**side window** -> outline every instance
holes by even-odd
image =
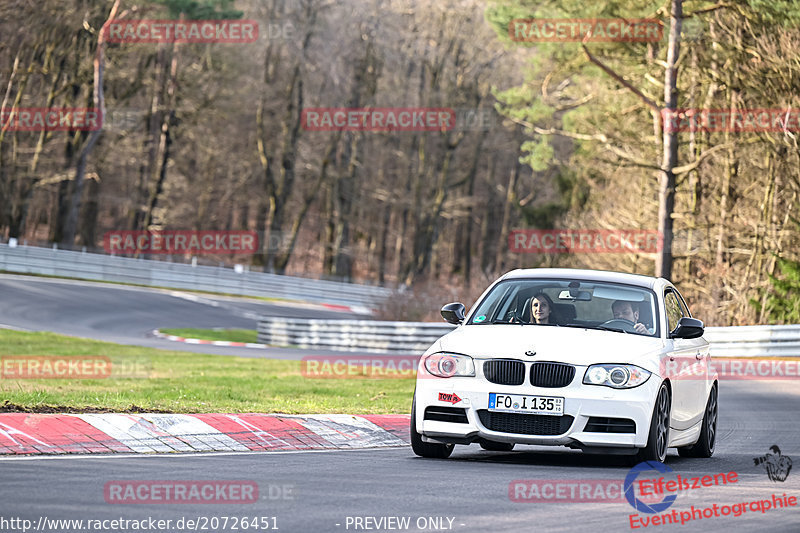
[[[667,291],[664,298],[665,302],[665,310],[668,323],[668,331],[671,332],[677,327],[678,322],[683,315],[683,312],[680,304],[674,292],[670,291]]]
[[[692,316],[688,309],[688,306],[682,296],[677,290],[673,290],[673,292],[677,295],[679,303],[681,307],[682,311],[684,317],[690,317]]]

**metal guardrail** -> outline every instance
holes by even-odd
[[[262,317],[258,325],[258,342],[266,344],[351,351],[421,354],[441,336],[453,330],[454,326],[443,323],[397,322]],[[800,325],[781,326],[757,326],[711,327],[706,328],[705,338],[711,343],[711,357],[740,357],[777,356],[800,357]]]
[[[373,308],[389,296],[392,292],[387,288],[332,281],[310,279],[251,271],[236,272],[232,269],[143,259],[139,259],[83,252],[26,246],[11,247],[6,244],[0,244],[0,270],[18,273],[58,276],[89,280],[129,283],[141,285],[242,295],[281,298],[358,307]]]
[[[294,346],[302,348],[320,348],[343,351],[421,354],[436,340],[453,329],[453,325],[436,323],[312,319],[271,317],[263,317],[258,324],[258,342],[271,345]]]
[[[755,357],[760,356],[783,357],[800,357],[800,325],[760,325],[756,326],[707,327],[704,336],[711,345],[711,357]]]

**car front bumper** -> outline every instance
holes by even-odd
[[[429,375],[418,378],[415,396],[416,414],[416,427],[428,441],[468,443],[483,439],[501,442],[538,445],[561,445],[580,448],[627,448],[631,450],[646,446],[654,402],[662,379],[652,374],[646,383],[629,390],[581,384],[587,366],[576,366],[575,377],[567,387],[551,388],[537,387],[527,384],[515,386],[493,384],[480,377],[435,378]],[[564,398],[564,417],[573,417],[570,424],[568,420],[550,421],[540,417],[558,419],[562,417],[547,415],[535,415],[524,413],[504,418],[526,425],[531,419],[517,417],[538,417],[549,427],[559,426],[557,430],[549,429],[546,434],[535,434],[492,430],[481,419],[481,412],[487,420],[489,393],[520,394]],[[628,433],[585,431],[590,417],[633,420],[636,432]],[[467,423],[425,419],[427,407],[443,407],[449,409],[463,409]]]

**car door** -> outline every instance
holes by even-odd
[[[696,423],[702,415],[704,405],[705,385],[708,373],[707,362],[707,347],[703,338],[691,339],[670,338],[670,334],[676,328],[680,318],[690,315],[679,294],[673,287],[665,288],[664,297],[665,315],[667,322],[667,342],[670,349],[667,365],[667,372],[673,391],[673,413],[672,418],[675,429],[682,430],[687,429]],[[704,402],[703,406],[698,408],[700,401]]]
[[[687,399],[688,403],[688,408],[693,414],[692,418],[695,423],[701,419],[704,413],[707,399],[707,391],[710,385],[709,373],[710,371],[710,355],[709,344],[703,337],[692,339],[679,339],[685,344],[692,347],[694,358],[692,373],[694,379],[690,380],[692,384],[690,395]],[[682,312],[683,316],[691,317],[692,316],[682,296],[677,289],[673,288],[673,292],[677,296]]]

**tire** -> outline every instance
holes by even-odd
[[[668,387],[665,383],[662,383],[656,398],[649,432],[647,445],[641,449],[633,456],[633,460],[637,464],[641,462],[652,461],[664,462],[669,444],[669,425],[671,410],[671,400]]]
[[[515,445],[514,443],[499,442],[495,441],[481,440],[480,443],[481,448],[485,450],[490,451],[507,452],[512,451]]]
[[[415,399],[412,404],[412,410],[410,424],[410,437],[412,450],[416,455],[427,458],[445,459],[449,457],[453,451],[455,444],[447,444],[423,442],[422,437],[417,431],[416,426],[416,416]]]
[[[717,432],[718,404],[718,395],[717,384],[714,384],[709,394],[702,423],[701,433],[698,440],[694,445],[678,448],[679,455],[682,457],[701,458],[710,458],[713,454],[715,449]]]

